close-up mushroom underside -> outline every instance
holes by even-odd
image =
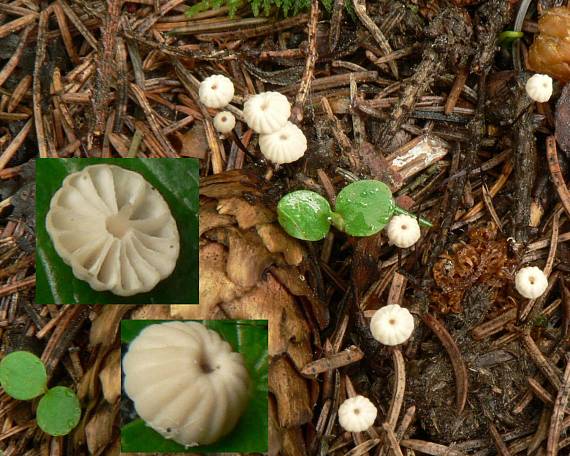
[[[0,456],[65,456],[266,454],[270,456],[570,456],[570,1],[555,0],[0,0]]]

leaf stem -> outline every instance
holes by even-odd
[[[331,224],[341,231],[344,232],[345,227],[345,223],[343,217],[339,214],[333,211],[331,211]]]
[[[395,214],[403,215],[407,215],[417,219],[419,224],[422,226],[430,228],[434,225],[428,220],[421,217],[419,217],[409,212],[404,209],[397,206],[395,206],[394,211]]]

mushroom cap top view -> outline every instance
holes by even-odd
[[[123,359],[125,393],[133,400],[137,413],[151,427],[165,437],[188,447],[213,443],[229,433],[235,426],[246,407],[250,396],[250,383],[249,374],[241,354],[234,352],[230,344],[222,339],[218,333],[197,322],[168,322],[147,326],[133,341]]]
[[[169,207],[160,193],[138,173],[113,165],[102,164],[89,166],[66,177],[61,187],[52,198],[46,220],[46,228],[58,254],[72,269],[77,278],[87,281],[92,288],[98,291],[109,291],[120,296],[129,296],[151,290],[163,279],[169,276],[175,268],[180,246],[178,229]]]

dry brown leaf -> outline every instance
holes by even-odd
[[[274,397],[269,397],[268,403],[269,409],[269,415],[268,422],[269,426],[268,435],[268,450],[269,456],[278,456],[282,448],[282,432],[280,428],[277,421],[277,408]]]
[[[570,84],[566,84],[558,101],[556,106],[555,121],[555,133],[556,139],[560,147],[566,154],[570,154]]]
[[[210,201],[212,202],[205,203],[200,206],[199,219],[199,235],[200,237],[205,233],[213,229],[232,225],[235,221],[233,217],[229,215],[223,215],[219,214],[216,208],[216,201]]]
[[[121,374],[120,349],[118,348],[114,350],[106,357],[103,368],[99,374],[99,379],[101,383],[104,399],[111,404],[115,403],[121,394]]]
[[[113,425],[119,408],[118,404],[114,406],[105,405],[100,408],[95,415],[92,416],[85,428],[85,432],[88,448],[91,455],[97,456],[105,449],[112,437]]]
[[[289,236],[277,225],[269,223],[256,225],[257,232],[266,248],[272,253],[282,253],[287,264],[298,266],[303,260],[303,251],[301,246],[298,241]]]
[[[155,320],[170,319],[170,305],[151,304],[138,307],[131,313],[130,318],[134,320]]]
[[[207,233],[207,237],[228,246],[228,251],[226,273],[229,279],[234,282],[237,286],[248,289],[254,286],[260,280],[263,273],[267,268],[279,260],[281,256],[272,254],[267,250],[256,233],[252,232],[244,232],[232,227],[229,228],[213,230]]]
[[[103,348],[106,348],[113,344],[118,333],[120,322],[126,312],[136,306],[133,305],[111,305],[107,306],[104,306],[101,312],[93,322],[90,333],[90,341],[91,345],[102,345]]]
[[[274,395],[277,401],[277,408],[278,420],[281,427],[288,428],[301,425],[308,422],[312,416],[312,408],[310,402],[307,385],[307,381],[297,372],[285,357],[276,357],[271,360],[269,375],[269,389]]]
[[[227,252],[222,244],[215,243],[209,243],[200,249],[199,255],[200,281],[199,295],[200,305],[205,307],[205,309],[210,309],[219,303],[229,301],[243,294],[246,290],[240,287],[230,280],[226,274]]]
[[[182,145],[180,152],[182,156],[200,159],[205,159],[209,150],[209,146],[204,127],[202,122],[196,122],[188,131],[183,134],[176,134]]]
[[[218,212],[223,215],[230,215],[234,217],[238,223],[239,227],[244,230],[247,230],[259,224],[269,223],[274,221],[276,218],[273,212],[260,205],[253,205],[240,198],[235,197],[219,200],[217,207]]]
[[[238,299],[221,304],[223,311],[231,319],[261,319],[268,320],[269,330],[269,356],[275,356],[287,353],[299,370],[312,360],[312,352],[310,342],[310,329],[303,315],[296,304],[294,298],[283,285],[278,282],[271,274],[267,274],[262,282],[250,292]]]

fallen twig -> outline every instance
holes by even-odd
[[[431,329],[441,342],[448,353],[454,370],[456,382],[456,406],[458,413],[462,412],[466,404],[468,391],[468,377],[466,365],[455,342],[443,324],[438,320],[429,314],[425,314],[422,318],[424,322]],[[427,453],[431,455],[436,453]]]

